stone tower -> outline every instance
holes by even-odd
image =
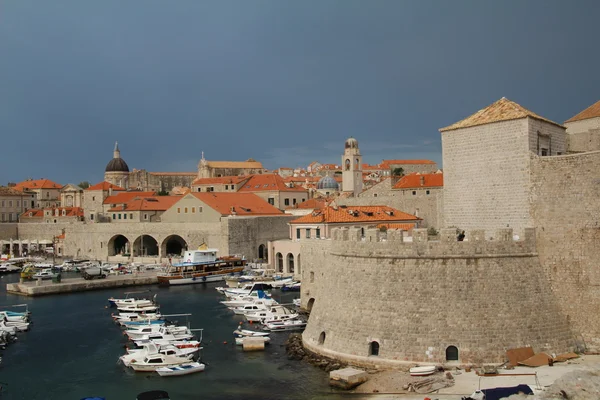
[[[118,147],[118,142],[115,142],[115,145],[113,155],[113,159],[109,161],[105,169],[104,181],[108,182],[126,189],[128,188],[129,172],[129,168],[126,162],[122,159],[120,155],[120,151]]]
[[[362,165],[362,157],[358,145],[358,141],[351,137],[345,141],[345,146],[344,153],[342,157],[342,191],[348,193],[352,193],[355,198],[361,193],[363,188]]]

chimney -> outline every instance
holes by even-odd
[[[236,207],[232,206],[231,205],[230,210],[231,215],[237,215],[236,210],[235,212],[235,208]]]
[[[425,182],[425,178],[426,177],[422,176],[420,178],[420,185],[423,186],[424,186]]]

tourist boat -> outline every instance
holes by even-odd
[[[436,370],[436,366],[431,365],[433,366],[423,366],[410,368],[409,371],[411,376],[425,376],[433,374]]]
[[[127,328],[124,332],[131,340],[136,340],[146,338],[150,339],[157,338],[161,338],[167,335],[171,335],[185,339],[188,335],[190,338],[193,336],[188,327],[182,326],[149,325],[147,324],[143,326]]]
[[[264,332],[249,330],[239,329],[238,327],[233,333],[235,337],[253,337],[268,336],[269,334],[268,332]]]
[[[136,396],[136,400],[170,400],[169,394],[165,391],[159,390],[155,390],[151,391],[143,392]]]
[[[306,322],[302,321],[298,319],[293,319],[291,320],[283,320],[277,321],[265,322],[264,330],[275,331],[288,331],[293,330],[302,329],[306,326]]]
[[[157,276],[159,285],[175,285],[199,283],[220,281],[228,276],[241,273],[243,271],[247,261],[244,257],[234,256],[217,257],[218,249],[210,249],[203,245],[197,250],[186,251],[183,258],[184,262],[170,265],[165,273],[162,273]]]
[[[131,360],[140,359],[144,357],[156,354],[160,354],[181,357],[191,359],[199,350],[199,348],[190,348],[180,349],[172,345],[159,346],[153,343],[149,343],[140,349],[127,349],[128,353],[118,358],[125,366],[129,366]]]
[[[293,319],[298,317],[298,314],[291,310],[283,306],[277,305],[278,306],[273,306],[269,309],[245,314],[245,318],[249,321],[256,322],[263,322],[270,320]]]
[[[156,371],[157,368],[164,367],[170,367],[179,365],[190,362],[188,358],[168,355],[158,354],[155,354],[146,356],[141,359],[134,359],[130,360],[129,366],[135,371],[144,372]]]
[[[186,363],[171,367],[161,367],[156,369],[156,372],[161,376],[166,376],[164,377],[173,376],[186,375],[188,374],[205,371],[205,364],[197,362],[189,362],[191,363]]]
[[[242,345],[244,344],[244,340],[249,338],[253,340],[260,341],[261,341],[265,344],[269,343],[270,341],[270,337],[268,336],[255,336],[253,337],[249,336],[245,336],[247,337],[236,337],[235,340],[236,345]]]

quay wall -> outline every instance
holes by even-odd
[[[501,229],[493,234],[494,240],[485,240],[486,232],[481,230],[467,232],[467,241],[456,242],[456,229],[442,229],[440,241],[428,241],[426,228],[413,230],[413,242],[404,242],[403,231],[388,230],[386,241],[382,241],[378,229],[369,229],[362,241],[359,229],[337,229],[330,241],[303,241],[302,246],[303,268],[302,306],[310,311],[309,321],[302,340],[310,350],[362,366],[393,366],[408,363],[446,362],[446,351],[449,346],[457,346],[460,363],[504,362],[506,349],[531,345],[535,351],[561,352],[573,349],[575,345],[573,334],[548,286],[548,281],[537,258],[534,229],[525,229],[522,240],[514,241],[512,229]],[[372,355],[373,341],[379,345],[378,355]]]
[[[531,163],[532,178],[531,195],[532,213],[536,227],[537,243],[540,261],[549,280],[552,291],[555,295],[562,310],[572,325],[573,329],[589,349],[600,349],[600,317],[597,309],[600,302],[600,270],[597,263],[600,257],[600,193],[600,151],[555,157],[542,157],[532,156]]]

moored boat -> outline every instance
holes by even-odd
[[[293,330],[302,329],[306,326],[306,322],[298,319],[292,319],[294,320],[274,321],[265,323],[265,330],[276,331],[288,331]]]
[[[173,264],[169,266],[166,272],[158,275],[158,283],[162,285],[174,285],[189,284],[221,281],[226,277],[241,273],[243,271],[247,261],[244,257],[238,256],[231,256],[217,257],[218,250],[208,248],[203,244],[198,250],[186,251],[183,258],[184,262]]]
[[[425,376],[433,374],[436,370],[436,366],[430,365],[432,366],[423,366],[410,368],[409,371],[411,376]]]
[[[156,369],[156,372],[161,376],[166,376],[164,377],[172,376],[185,375],[198,372],[202,372],[205,368],[205,364],[197,362],[191,362],[189,363],[185,363],[177,366],[169,367],[161,367]]]
[[[134,371],[145,372],[156,371],[157,368],[164,367],[170,367],[180,365],[189,362],[189,359],[185,357],[180,357],[168,355],[159,354],[155,354],[146,356],[141,359],[134,359],[130,360],[130,366]]]

